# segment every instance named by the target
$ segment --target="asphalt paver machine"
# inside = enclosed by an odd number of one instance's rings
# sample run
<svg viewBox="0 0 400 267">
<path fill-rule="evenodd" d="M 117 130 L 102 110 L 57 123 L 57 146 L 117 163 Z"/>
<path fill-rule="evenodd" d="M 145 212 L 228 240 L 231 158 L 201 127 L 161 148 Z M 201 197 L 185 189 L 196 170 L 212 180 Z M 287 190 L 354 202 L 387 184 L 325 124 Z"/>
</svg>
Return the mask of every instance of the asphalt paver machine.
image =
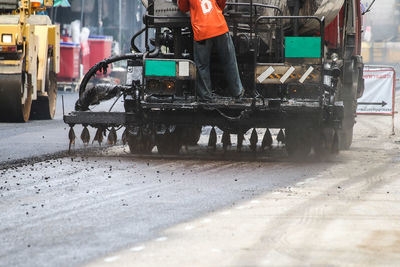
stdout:
<svg viewBox="0 0 400 267">
<path fill-rule="evenodd" d="M 270 147 L 273 141 L 269 128 L 279 129 L 278 141 L 283 142 L 289 155 L 299 157 L 307 156 L 312 150 L 318 154 L 331 154 L 351 146 L 357 99 L 363 92 L 363 65 L 360 53 L 361 16 L 359 0 L 297 0 L 277 1 L 271 0 L 227 2 L 224 12 L 235 47 L 241 79 L 246 91 L 243 98 L 237 99 L 229 95 L 224 73 L 224 66 L 219 63 L 217 55 L 211 54 L 211 68 L 213 89 L 217 96 L 210 102 L 200 102 L 196 94 L 196 66 L 193 59 L 193 36 L 189 15 L 180 12 L 175 2 L 163 0 L 142 1 L 146 9 L 143 29 L 133 35 L 131 42 L 132 53 L 106 59 L 93 66 L 83 79 L 74 111 L 64 116 L 64 121 L 71 126 L 69 138 L 72 143 L 75 139 L 74 125 L 81 124 L 85 127 L 82 134 L 84 142 L 89 142 L 87 126 L 98 128 L 94 140 L 101 141 L 108 130 L 110 143 L 116 143 L 116 127 L 126 127 L 121 140 L 127 142 L 132 153 L 150 153 L 155 146 L 160 154 L 177 154 L 183 145 L 193 145 L 197 143 L 203 126 L 212 126 L 208 145 L 215 148 L 217 140 L 215 126 L 223 131 L 222 142 L 224 150 L 231 145 L 231 134 L 237 134 L 237 149 L 242 150 L 244 135 L 250 130 L 250 149 L 255 151 L 259 140 L 255 128 L 267 128 L 261 143 L 262 148 Z M 88 81 L 100 71 L 106 73 L 108 65 L 121 60 L 127 60 L 127 84 L 99 84 L 88 87 Z M 125 112 L 94 112 L 89 109 L 104 100 L 123 97 Z M 145 35 L 145 47 L 142 52 L 135 44 L 135 39 L 141 34 Z M 149 37 L 153 31 L 154 38 Z"/>
</svg>

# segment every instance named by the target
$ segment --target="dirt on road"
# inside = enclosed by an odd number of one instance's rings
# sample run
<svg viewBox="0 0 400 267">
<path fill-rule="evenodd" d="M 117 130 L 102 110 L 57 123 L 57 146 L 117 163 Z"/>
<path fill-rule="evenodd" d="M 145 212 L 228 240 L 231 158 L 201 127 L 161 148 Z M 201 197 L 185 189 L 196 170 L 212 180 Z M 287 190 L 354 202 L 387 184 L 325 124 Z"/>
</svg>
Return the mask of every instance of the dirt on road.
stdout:
<svg viewBox="0 0 400 267">
<path fill-rule="evenodd" d="M 339 266 L 400 266 L 400 131 L 391 136 L 391 117 L 360 116 L 355 129 L 354 142 L 351 150 L 342 152 L 334 158 L 320 159 L 313 157 L 300 162 L 293 162 L 287 159 L 281 147 L 275 147 L 272 152 L 253 154 L 246 152 L 239 156 L 236 152 L 210 154 L 203 145 L 178 157 L 164 158 L 154 155 L 146 157 L 131 155 L 127 152 L 127 147 L 119 146 L 103 150 L 80 151 L 70 156 L 4 167 L 0 171 L 0 266 L 7 266 L 152 266 L 301 266 L 306 265 Z"/>
<path fill-rule="evenodd" d="M 398 266 L 400 262 L 400 167 L 399 136 L 391 136 L 390 117 L 367 116 L 358 118 L 359 122 L 356 127 L 354 144 L 351 150 L 342 153 L 317 173 L 305 173 L 309 170 L 315 170 L 315 164 L 321 167 L 323 163 L 308 163 L 304 165 L 289 164 L 299 168 L 297 175 L 303 175 L 302 179 L 294 179 L 290 185 L 266 191 L 233 207 L 228 207 L 166 229 L 157 238 L 111 254 L 88 265 L 91 266 L 134 266 L 144 264 L 148 266 L 312 266 Z"/>
</svg>

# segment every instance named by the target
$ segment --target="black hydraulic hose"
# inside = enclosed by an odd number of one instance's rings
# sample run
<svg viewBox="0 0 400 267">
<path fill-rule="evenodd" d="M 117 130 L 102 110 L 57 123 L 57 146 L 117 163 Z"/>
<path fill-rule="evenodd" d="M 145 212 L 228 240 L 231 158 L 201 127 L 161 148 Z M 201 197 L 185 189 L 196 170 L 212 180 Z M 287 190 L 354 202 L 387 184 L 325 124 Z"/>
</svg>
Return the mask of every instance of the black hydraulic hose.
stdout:
<svg viewBox="0 0 400 267">
<path fill-rule="evenodd" d="M 129 59 L 136 60 L 143 57 L 143 53 L 139 53 L 137 54 L 126 54 L 118 56 L 111 57 L 95 64 L 85 75 L 80 85 L 79 92 L 79 96 L 81 97 L 84 92 L 89 81 L 98 71 L 105 70 L 108 68 L 108 65 L 115 62 Z"/>
<path fill-rule="evenodd" d="M 99 62 L 92 67 L 85 75 L 80 85 L 79 92 L 79 98 L 75 105 L 75 111 L 82 111 L 87 110 L 89 105 L 94 104 L 102 100 L 108 99 L 113 94 L 109 94 L 111 86 L 105 90 L 106 86 L 104 85 L 87 90 L 86 88 L 88 83 L 92 76 L 93 76 L 99 71 L 107 69 L 108 65 L 115 62 L 129 59 L 134 60 L 143 59 L 147 57 L 151 58 L 153 57 L 157 57 L 160 52 L 160 48 L 158 45 L 151 53 L 147 52 L 144 54 L 140 53 L 134 54 L 127 54 L 119 56 L 115 56 L 104 60 Z M 97 94 L 104 94 L 108 97 L 100 97 L 99 99 L 95 99 Z M 101 91 L 107 91 L 107 95 L 103 92 Z M 117 86 L 116 88 L 121 88 Z"/>
<path fill-rule="evenodd" d="M 149 53 L 148 56 L 149 58 L 156 57 L 158 56 L 160 51 L 160 47 L 158 46 L 156 46 L 154 50 Z"/>
<path fill-rule="evenodd" d="M 75 111 L 87 111 L 90 105 L 98 104 L 103 101 L 110 99 L 120 94 L 121 92 L 130 88 L 129 86 L 125 86 L 110 84 L 99 84 L 95 86 L 86 90 L 83 94 L 78 100 L 75 105 Z"/>
<path fill-rule="evenodd" d="M 248 117 L 252 112 L 248 110 L 245 110 L 241 111 L 240 115 L 235 117 L 229 116 L 220 110 L 221 109 L 215 108 L 214 110 L 216 111 L 223 117 L 227 120 L 231 122 L 238 122 Z"/>
<path fill-rule="evenodd" d="M 110 113 L 117 102 L 121 97 L 122 95 L 120 91 L 118 95 L 118 96 L 113 103 L 109 109 L 109 111 Z"/>
<path fill-rule="evenodd" d="M 278 7 L 273 5 L 269 5 L 257 3 L 253 3 L 252 6 L 254 7 L 258 7 L 265 8 L 274 9 L 279 12 L 279 15 L 281 15 L 283 14 L 282 10 Z M 229 6 L 249 6 L 252 4 L 248 3 L 244 3 L 226 2 L 226 5 Z"/>
<path fill-rule="evenodd" d="M 140 35 L 146 30 L 147 26 L 145 27 L 132 36 L 131 41 L 131 50 L 132 48 L 134 52 L 139 52 L 137 53 L 141 52 L 137 46 L 136 46 L 134 42 L 136 38 Z"/>
</svg>

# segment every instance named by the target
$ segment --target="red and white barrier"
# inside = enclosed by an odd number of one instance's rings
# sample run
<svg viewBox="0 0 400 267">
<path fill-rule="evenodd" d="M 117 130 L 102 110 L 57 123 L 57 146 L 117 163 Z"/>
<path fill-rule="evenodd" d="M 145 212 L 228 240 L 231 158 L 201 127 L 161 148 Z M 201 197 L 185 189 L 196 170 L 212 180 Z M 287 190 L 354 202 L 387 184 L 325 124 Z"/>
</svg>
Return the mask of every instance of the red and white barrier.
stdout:
<svg viewBox="0 0 400 267">
<path fill-rule="evenodd" d="M 394 125 L 395 105 L 396 74 L 394 68 L 390 66 L 374 66 L 370 65 L 364 67 L 364 73 L 365 89 L 362 97 L 357 100 L 357 114 L 364 115 L 388 115 L 392 116 L 392 134 L 395 135 Z"/>
<path fill-rule="evenodd" d="M 364 72 L 365 89 L 362 97 L 358 99 L 357 115 L 358 114 L 389 115 L 393 115 L 395 111 L 395 81 L 396 77 L 394 68 L 390 67 L 366 66 Z"/>
</svg>

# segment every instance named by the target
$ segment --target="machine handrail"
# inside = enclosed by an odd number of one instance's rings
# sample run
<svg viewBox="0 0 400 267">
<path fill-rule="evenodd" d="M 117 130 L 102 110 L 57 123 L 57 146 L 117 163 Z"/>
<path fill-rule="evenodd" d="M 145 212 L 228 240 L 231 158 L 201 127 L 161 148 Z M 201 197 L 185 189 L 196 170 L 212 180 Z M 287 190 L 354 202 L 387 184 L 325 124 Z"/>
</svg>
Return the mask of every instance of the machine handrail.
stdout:
<svg viewBox="0 0 400 267">
<path fill-rule="evenodd" d="M 303 19 L 316 20 L 320 25 L 321 48 L 321 56 L 320 60 L 322 65 L 322 60 L 324 56 L 324 50 L 325 30 L 325 17 L 320 18 L 316 16 L 261 16 L 256 19 L 255 24 L 255 33 L 258 34 L 257 27 L 262 20 L 285 20 L 283 19 L 292 20 L 299 20 Z M 283 38 L 281 38 L 281 47 L 284 47 L 283 40 Z M 281 29 L 281 33 L 282 37 L 284 36 L 282 27 Z"/>
<path fill-rule="evenodd" d="M 236 2 L 238 3 L 230 2 L 226 2 L 226 5 L 233 6 L 250 6 L 266 8 L 276 9 L 281 15 L 283 14 L 282 10 L 278 7 L 277 6 L 264 4 L 258 3 L 250 3 Z"/>
<path fill-rule="evenodd" d="M 156 19 L 181 19 L 190 20 L 190 17 L 188 16 L 160 16 L 145 14 L 145 17 Z"/>
</svg>

